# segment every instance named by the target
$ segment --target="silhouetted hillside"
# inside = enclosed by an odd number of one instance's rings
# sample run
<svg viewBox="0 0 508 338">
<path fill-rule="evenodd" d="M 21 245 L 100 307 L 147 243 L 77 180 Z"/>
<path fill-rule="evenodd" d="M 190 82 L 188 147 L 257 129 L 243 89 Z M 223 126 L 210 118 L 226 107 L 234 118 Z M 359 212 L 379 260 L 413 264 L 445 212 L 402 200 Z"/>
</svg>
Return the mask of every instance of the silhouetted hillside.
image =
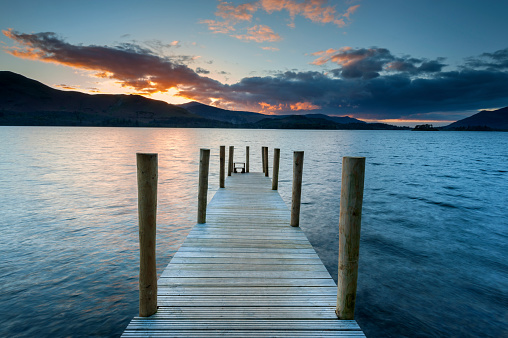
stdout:
<svg viewBox="0 0 508 338">
<path fill-rule="evenodd" d="M 202 104 L 198 102 L 191 102 L 179 105 L 179 107 L 185 108 L 190 112 L 200 116 L 204 118 L 216 120 L 224 122 L 228 122 L 234 124 L 243 124 L 254 123 L 266 117 L 266 115 L 251 112 L 239 111 L 232 111 L 219 108 Z"/>
<path fill-rule="evenodd" d="M 399 130 L 410 129 L 406 127 L 401 127 L 380 123 L 366 123 L 362 121 L 354 123 L 337 123 L 325 118 L 309 117 L 305 115 L 289 115 L 281 118 L 277 117 L 267 118 L 252 124 L 252 127 L 262 129 L 312 129 L 335 130 Z"/>
<path fill-rule="evenodd" d="M 467 118 L 460 120 L 449 125 L 442 129 L 449 130 L 463 130 L 478 131 L 501 130 L 508 130 L 508 107 L 507 107 L 492 111 L 487 111 L 485 110 L 478 113 Z"/>
<path fill-rule="evenodd" d="M 102 126 L 106 125 L 121 126 L 198 126 L 210 124 L 216 127 L 216 121 L 208 121 L 182 108 L 167 103 L 163 101 L 153 100 L 137 95 L 117 95 L 97 94 L 93 95 L 77 92 L 56 90 L 36 81 L 12 72 L 0 71 L 0 125 L 37 125 Z"/>
</svg>

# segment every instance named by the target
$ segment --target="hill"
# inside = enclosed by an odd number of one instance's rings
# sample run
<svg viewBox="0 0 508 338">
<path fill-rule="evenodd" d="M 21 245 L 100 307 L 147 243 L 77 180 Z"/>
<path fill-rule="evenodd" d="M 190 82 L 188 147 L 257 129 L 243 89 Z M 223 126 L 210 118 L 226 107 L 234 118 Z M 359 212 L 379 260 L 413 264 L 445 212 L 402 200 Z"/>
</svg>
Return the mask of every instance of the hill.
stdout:
<svg viewBox="0 0 508 338">
<path fill-rule="evenodd" d="M 314 116 L 310 117 L 307 115 L 288 115 L 283 117 L 267 118 L 250 125 L 254 128 L 265 129 L 312 129 L 335 130 L 399 130 L 410 129 L 406 127 L 399 127 L 381 123 L 367 123 L 355 119 L 351 119 L 359 122 L 343 123 L 334 122 L 328 118 L 321 118 Z"/>
<path fill-rule="evenodd" d="M 196 126 L 217 126 L 216 121 L 209 121 L 182 108 L 162 101 L 149 99 L 138 95 L 131 95 L 87 94 L 78 92 L 57 90 L 47 86 L 39 82 L 9 71 L 0 71 L 0 125 L 43 125 L 52 126 L 56 125 L 67 126 Z"/>
<path fill-rule="evenodd" d="M 200 116 L 204 118 L 226 122 L 234 124 L 245 124 L 254 123 L 266 117 L 267 116 L 259 113 L 240 111 L 232 111 L 202 104 L 198 102 L 191 102 L 179 105 L 179 107 L 186 109 L 190 112 Z"/>
<path fill-rule="evenodd" d="M 508 131 L 508 106 L 497 110 L 491 111 L 484 110 L 467 118 L 460 120 L 449 125 L 443 128 L 445 130 L 477 130 L 481 131 L 486 130 L 501 130 Z"/>
</svg>

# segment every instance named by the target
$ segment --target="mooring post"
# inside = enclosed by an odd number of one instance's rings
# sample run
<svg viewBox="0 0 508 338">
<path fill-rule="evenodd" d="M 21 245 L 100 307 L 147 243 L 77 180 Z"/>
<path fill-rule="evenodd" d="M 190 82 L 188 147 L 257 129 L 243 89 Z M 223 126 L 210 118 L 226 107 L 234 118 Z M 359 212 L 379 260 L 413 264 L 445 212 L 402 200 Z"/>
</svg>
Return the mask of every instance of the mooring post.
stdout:
<svg viewBox="0 0 508 338">
<path fill-rule="evenodd" d="M 228 176 L 232 176 L 231 175 L 233 171 L 233 160 L 234 150 L 234 146 L 230 146 L 229 149 L 229 154 L 228 171 Z"/>
<path fill-rule="evenodd" d="M 361 218 L 364 184 L 365 168 L 365 157 L 343 157 L 340 205 L 339 232 L 338 286 L 336 314 L 339 319 L 346 320 L 353 320 L 354 316 L 358 271 L 359 248 L 360 242 Z"/>
<path fill-rule="evenodd" d="M 302 151 L 295 151 L 293 158 L 293 176 L 292 197 L 291 218 L 290 225 L 294 227 L 298 227 L 299 225 L 301 199 L 302 178 L 304 153 L 303 151 Z"/>
<path fill-rule="evenodd" d="M 210 149 L 200 149 L 199 179 L 198 188 L 198 212 L 197 223 L 201 224 L 206 223 L 206 215 L 207 199 L 208 181 L 209 167 Z"/>
<path fill-rule="evenodd" d="M 264 156 L 265 160 L 265 170 L 264 172 L 266 177 L 270 176 L 269 175 L 269 163 L 268 158 L 269 148 L 267 147 L 265 147 L 265 152 Z"/>
<path fill-rule="evenodd" d="M 273 169 L 272 182 L 272 190 L 278 190 L 278 180 L 279 168 L 280 154 L 280 150 L 279 148 L 275 148 L 274 151 Z"/>
<path fill-rule="evenodd" d="M 158 154 L 136 153 L 137 169 L 138 199 L 139 235 L 140 259 L 139 282 L 139 317 L 147 317 L 157 313 L 157 283 L 156 260 L 156 223 L 157 201 L 158 163 Z"/>
<path fill-rule="evenodd" d="M 220 188 L 224 188 L 226 186 L 224 185 L 225 179 L 225 146 L 220 146 Z"/>
<path fill-rule="evenodd" d="M 265 158 L 264 156 L 265 152 L 265 148 L 263 145 L 261 153 L 262 163 L 262 168 L 264 174 L 265 172 Z"/>
<path fill-rule="evenodd" d="M 249 173 L 249 146 L 246 146 L 246 173 Z"/>
</svg>

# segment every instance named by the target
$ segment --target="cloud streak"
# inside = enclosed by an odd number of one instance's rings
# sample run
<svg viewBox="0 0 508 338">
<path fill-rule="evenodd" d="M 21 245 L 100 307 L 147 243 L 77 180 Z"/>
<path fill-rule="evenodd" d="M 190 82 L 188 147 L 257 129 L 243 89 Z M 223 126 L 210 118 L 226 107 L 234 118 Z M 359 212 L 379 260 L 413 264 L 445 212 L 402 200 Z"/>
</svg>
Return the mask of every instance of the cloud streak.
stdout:
<svg viewBox="0 0 508 338">
<path fill-rule="evenodd" d="M 203 20 L 199 22 L 208 25 L 209 30 L 215 33 L 228 34 L 236 30 L 235 26 L 242 22 L 251 22 L 256 12 L 261 11 L 270 14 L 283 11 L 287 11 L 290 17 L 290 21 L 289 26 L 295 28 L 295 16 L 301 16 L 315 23 L 328 24 L 333 24 L 342 28 L 351 20 L 351 16 L 361 5 L 350 6 L 344 13 L 339 13 L 335 6 L 327 5 L 329 0 L 305 0 L 301 1 L 291 0 L 261 0 L 252 2 L 245 3 L 235 6 L 225 1 L 219 1 L 215 15 L 222 20 Z M 267 41 L 278 41 L 282 38 L 270 28 L 271 34 L 271 39 L 259 38 L 252 37 L 251 31 L 258 29 L 261 25 L 248 28 L 248 34 L 230 34 L 230 36 L 243 40 L 258 42 L 259 43 Z"/>
<path fill-rule="evenodd" d="M 274 33 L 270 27 L 263 25 L 256 25 L 256 26 L 249 28 L 247 34 L 243 35 L 231 35 L 241 40 L 254 41 L 259 43 L 264 42 L 274 42 L 282 40 L 279 34 Z"/>
<path fill-rule="evenodd" d="M 198 66 L 195 71 L 186 65 L 193 62 L 194 57 L 166 57 L 135 44 L 124 44 L 116 46 L 72 45 L 50 32 L 31 34 L 23 34 L 9 30 L 2 32 L 17 43 L 17 47 L 3 47 L 6 52 L 17 57 L 59 64 L 93 72 L 94 76 L 116 80 L 122 87 L 128 87 L 141 94 L 150 94 L 176 89 L 178 96 L 229 109 L 258 111 L 281 114 L 319 110 L 327 114 L 346 115 L 369 119 L 389 119 L 416 117 L 433 112 L 449 112 L 508 106 L 508 48 L 467 59 L 461 66 L 453 70 L 446 70 L 445 60 L 441 57 L 433 60 L 408 56 L 396 56 L 387 49 L 378 47 L 366 48 L 333 48 L 313 53 L 316 71 L 288 71 L 262 77 L 246 77 L 231 85 L 225 84 L 205 76 L 210 72 Z"/>
</svg>

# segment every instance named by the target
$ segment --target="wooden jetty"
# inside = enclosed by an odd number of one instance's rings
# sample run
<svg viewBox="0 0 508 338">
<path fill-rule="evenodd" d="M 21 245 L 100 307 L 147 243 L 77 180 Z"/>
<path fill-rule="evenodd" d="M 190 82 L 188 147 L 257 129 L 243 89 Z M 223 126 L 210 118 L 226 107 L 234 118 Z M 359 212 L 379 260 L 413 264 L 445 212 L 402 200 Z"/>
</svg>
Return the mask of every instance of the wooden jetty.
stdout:
<svg viewBox="0 0 508 338">
<path fill-rule="evenodd" d="M 290 226 L 290 211 L 276 190 L 272 190 L 272 180 L 263 173 L 233 173 L 228 177 L 224 188 L 219 188 L 206 209 L 206 223 L 196 224 L 159 279 L 157 285 L 157 313 L 147 317 L 134 317 L 121 337 L 353 337 L 365 336 L 355 320 L 339 320 L 336 315 L 337 295 L 337 286 L 300 228 Z"/>
</svg>

